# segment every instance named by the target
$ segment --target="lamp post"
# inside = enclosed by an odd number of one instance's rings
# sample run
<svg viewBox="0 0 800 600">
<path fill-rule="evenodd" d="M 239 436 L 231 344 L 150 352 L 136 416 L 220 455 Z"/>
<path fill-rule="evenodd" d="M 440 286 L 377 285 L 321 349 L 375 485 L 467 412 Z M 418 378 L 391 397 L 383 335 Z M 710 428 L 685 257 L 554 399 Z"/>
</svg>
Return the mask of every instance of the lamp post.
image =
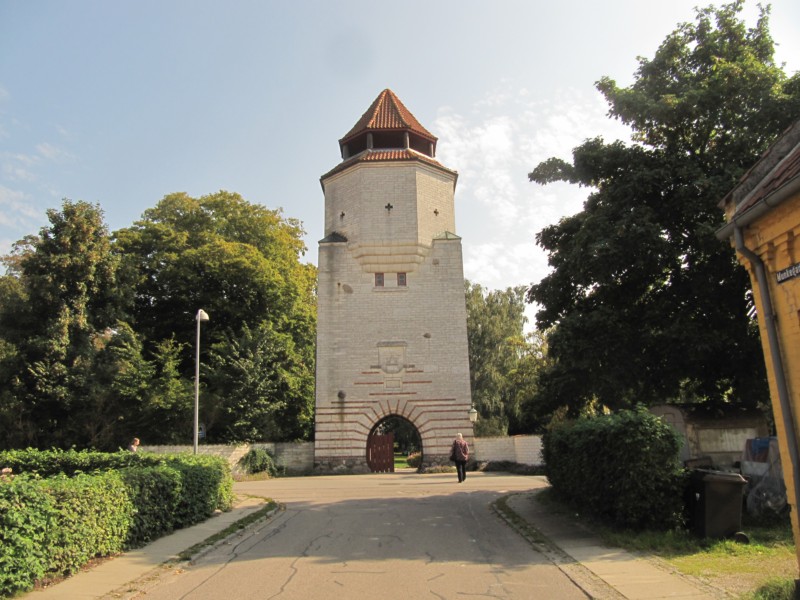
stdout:
<svg viewBox="0 0 800 600">
<path fill-rule="evenodd" d="M 198 454 L 199 420 L 199 380 L 200 358 L 200 326 L 202 321 L 209 321 L 209 316 L 204 310 L 199 309 L 196 315 L 196 320 L 197 324 L 196 331 L 196 358 L 195 381 L 194 423 L 194 454 Z"/>
<path fill-rule="evenodd" d="M 478 412 L 473 405 L 469 412 L 468 413 L 469 421 L 473 424 L 477 422 L 478 416 Z"/>
</svg>

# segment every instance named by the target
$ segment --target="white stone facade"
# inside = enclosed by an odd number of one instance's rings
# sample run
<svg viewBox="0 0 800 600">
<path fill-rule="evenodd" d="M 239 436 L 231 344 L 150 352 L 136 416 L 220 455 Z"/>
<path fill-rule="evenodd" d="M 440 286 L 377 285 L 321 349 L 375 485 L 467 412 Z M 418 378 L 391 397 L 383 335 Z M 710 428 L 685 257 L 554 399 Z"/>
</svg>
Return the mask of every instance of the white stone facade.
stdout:
<svg viewBox="0 0 800 600">
<path fill-rule="evenodd" d="M 457 173 L 423 160 L 359 162 L 322 178 L 325 200 L 325 237 L 319 244 L 315 461 L 317 468 L 365 467 L 367 438 L 383 418 L 397 415 L 410 421 L 420 433 L 424 465 L 446 462 L 453 438 L 460 431 L 470 443 L 474 433 L 468 415 L 471 405 L 467 343 L 465 295 L 461 241 L 455 234 L 454 193 Z"/>
</svg>

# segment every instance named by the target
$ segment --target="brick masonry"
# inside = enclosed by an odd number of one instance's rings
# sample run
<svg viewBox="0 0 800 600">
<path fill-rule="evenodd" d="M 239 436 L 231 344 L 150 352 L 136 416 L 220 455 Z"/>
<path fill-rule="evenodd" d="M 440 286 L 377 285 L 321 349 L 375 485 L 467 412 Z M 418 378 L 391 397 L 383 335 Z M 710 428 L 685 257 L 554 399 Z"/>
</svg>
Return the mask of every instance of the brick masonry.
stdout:
<svg viewBox="0 0 800 600">
<path fill-rule="evenodd" d="M 420 160 L 355 164 L 322 180 L 325 199 L 325 238 L 319 244 L 315 462 L 317 469 L 366 468 L 367 437 L 383 419 L 392 416 L 404 417 L 414 425 L 421 436 L 424 465 L 446 462 L 452 440 L 459 431 L 471 443 L 474 432 L 467 416 L 471 406 L 461 239 L 455 235 L 454 196 L 456 173 Z M 376 273 L 383 274 L 383 285 L 376 285 Z M 398 273 L 405 274 L 406 285 L 399 284 Z"/>
</svg>

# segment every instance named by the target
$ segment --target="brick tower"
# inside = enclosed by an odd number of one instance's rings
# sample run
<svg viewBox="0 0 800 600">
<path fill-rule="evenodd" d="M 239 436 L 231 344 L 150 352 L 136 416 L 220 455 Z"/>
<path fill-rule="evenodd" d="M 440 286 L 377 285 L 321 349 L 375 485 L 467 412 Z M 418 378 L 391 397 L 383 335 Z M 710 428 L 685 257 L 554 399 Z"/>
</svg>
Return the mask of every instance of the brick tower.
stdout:
<svg viewBox="0 0 800 600">
<path fill-rule="evenodd" d="M 434 159 L 437 139 L 415 119 L 392 91 L 386 89 L 377 98 L 352 129 L 339 142 L 343 161 L 320 178 L 325 200 L 325 236 L 319 243 L 315 461 L 316 469 L 368 470 L 368 443 L 388 418 L 406 419 L 419 433 L 424 466 L 446 462 L 454 435 L 460 431 L 470 443 L 474 432 L 468 415 L 471 407 L 461 240 L 455 233 L 454 196 L 457 174 Z"/>
</svg>

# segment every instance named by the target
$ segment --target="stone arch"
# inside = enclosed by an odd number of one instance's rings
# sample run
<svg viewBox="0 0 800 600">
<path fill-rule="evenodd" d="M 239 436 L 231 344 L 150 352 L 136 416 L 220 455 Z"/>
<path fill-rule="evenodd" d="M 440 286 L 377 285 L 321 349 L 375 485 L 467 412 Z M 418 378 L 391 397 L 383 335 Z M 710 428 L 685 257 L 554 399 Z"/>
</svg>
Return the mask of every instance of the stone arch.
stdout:
<svg viewBox="0 0 800 600">
<path fill-rule="evenodd" d="M 370 440 L 375 436 L 391 434 L 393 437 L 394 448 L 407 455 L 413 452 L 418 452 L 424 456 L 424 446 L 421 433 L 414 423 L 407 418 L 403 416 L 395 414 L 389 414 L 375 423 L 370 432 L 367 438 L 367 448 L 370 449 Z M 369 467 L 369 459 L 368 455 L 367 460 Z"/>
<path fill-rule="evenodd" d="M 365 458 L 365 462 L 369 463 L 367 455 L 367 449 L 370 445 L 370 441 L 375 434 L 381 432 L 382 427 L 393 420 L 398 420 L 408 424 L 416 434 L 416 444 L 424 457 L 426 438 L 418 423 L 420 419 L 419 413 L 412 404 L 402 400 L 398 400 L 394 402 L 381 402 L 371 406 L 368 430 L 369 432 L 364 440 Z"/>
<path fill-rule="evenodd" d="M 369 418 L 371 422 L 367 428 L 370 434 L 383 421 L 391 417 L 400 417 L 409 422 L 420 435 L 420 449 L 424 457 L 426 448 L 430 449 L 437 446 L 437 431 L 430 427 L 426 427 L 427 421 L 426 413 L 413 401 L 399 400 L 395 402 L 381 402 L 371 406 Z M 363 439 L 366 445 L 367 439 Z"/>
</svg>

